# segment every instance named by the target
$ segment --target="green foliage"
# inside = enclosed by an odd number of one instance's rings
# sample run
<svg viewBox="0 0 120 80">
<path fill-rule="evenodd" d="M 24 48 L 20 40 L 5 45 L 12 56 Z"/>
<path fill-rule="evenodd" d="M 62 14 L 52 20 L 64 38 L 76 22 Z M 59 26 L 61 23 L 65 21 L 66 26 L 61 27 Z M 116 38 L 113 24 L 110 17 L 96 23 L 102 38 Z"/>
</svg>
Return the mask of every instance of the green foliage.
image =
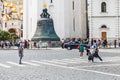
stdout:
<svg viewBox="0 0 120 80">
<path fill-rule="evenodd" d="M 11 33 L 12 40 L 15 40 L 19 38 L 14 32 L 12 35 Z"/>
<path fill-rule="evenodd" d="M 0 40 L 11 40 L 12 38 L 10 33 L 6 31 L 0 31 Z"/>
</svg>

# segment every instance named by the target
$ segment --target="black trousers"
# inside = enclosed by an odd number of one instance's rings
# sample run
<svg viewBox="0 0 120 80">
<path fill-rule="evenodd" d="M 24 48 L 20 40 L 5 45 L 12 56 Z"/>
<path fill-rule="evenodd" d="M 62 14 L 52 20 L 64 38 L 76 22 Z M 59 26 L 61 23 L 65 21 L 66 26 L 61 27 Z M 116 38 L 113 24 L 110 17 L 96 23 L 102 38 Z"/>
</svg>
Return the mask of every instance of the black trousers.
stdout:
<svg viewBox="0 0 120 80">
<path fill-rule="evenodd" d="M 94 57 L 99 58 L 100 61 L 102 61 L 102 59 L 99 55 L 98 53 L 94 53 Z"/>
<path fill-rule="evenodd" d="M 91 59 L 93 63 L 94 61 L 94 57 L 95 56 L 91 55 L 89 56 L 88 57 L 89 62 Z"/>
</svg>

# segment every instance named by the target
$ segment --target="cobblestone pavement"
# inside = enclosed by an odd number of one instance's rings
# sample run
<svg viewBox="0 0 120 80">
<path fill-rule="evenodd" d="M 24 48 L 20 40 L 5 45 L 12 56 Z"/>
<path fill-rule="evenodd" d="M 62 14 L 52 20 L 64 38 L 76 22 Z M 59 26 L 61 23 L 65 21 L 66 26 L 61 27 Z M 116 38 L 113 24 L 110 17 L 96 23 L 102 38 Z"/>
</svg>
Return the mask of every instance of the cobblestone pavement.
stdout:
<svg viewBox="0 0 120 80">
<path fill-rule="evenodd" d="M 102 62 L 97 59 L 95 59 L 95 63 L 89 62 L 87 61 L 87 57 L 84 52 L 84 54 L 83 58 L 79 58 L 79 54 L 78 50 L 69 50 L 57 48 L 51 48 L 53 49 L 29 50 L 25 49 L 24 52 L 23 64 L 19 65 L 18 62 L 18 51 L 16 50 L 0 50 L 0 80 L 120 80 L 120 49 L 100 49 L 100 51 L 99 53 L 103 60 Z"/>
</svg>

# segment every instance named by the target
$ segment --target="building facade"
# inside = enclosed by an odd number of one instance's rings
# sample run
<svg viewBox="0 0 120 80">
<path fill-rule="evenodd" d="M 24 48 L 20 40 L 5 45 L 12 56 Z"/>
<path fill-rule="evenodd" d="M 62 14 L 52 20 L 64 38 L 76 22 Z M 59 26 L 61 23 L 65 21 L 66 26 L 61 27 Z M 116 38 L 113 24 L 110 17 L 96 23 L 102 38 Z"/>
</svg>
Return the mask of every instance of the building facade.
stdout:
<svg viewBox="0 0 120 80">
<path fill-rule="evenodd" d="M 88 17 L 89 21 L 88 19 L 89 25 L 89 34 L 91 40 L 93 37 L 93 39 L 108 40 L 108 41 L 119 40 L 120 38 L 120 0 L 88 0 Z"/>
<path fill-rule="evenodd" d="M 83 1 L 79 0 L 23 0 L 24 13 L 23 16 L 23 31 L 24 29 L 23 33 L 24 33 L 23 35 L 23 39 L 27 39 L 31 40 L 31 39 L 33 36 L 35 32 L 37 25 L 37 20 L 40 20 L 40 14 L 42 13 L 43 5 L 46 4 L 46 8 L 48 9 L 48 13 L 50 14 L 52 19 L 53 19 L 54 23 L 54 27 L 57 34 L 60 38 L 60 39 L 67 38 L 86 38 L 87 33 L 86 22 L 86 0 L 81 0 Z"/>
<path fill-rule="evenodd" d="M 0 3 L 0 30 L 4 30 L 9 32 L 13 35 L 19 38 L 22 38 L 23 36 L 23 1 L 21 0 L 1 0 Z"/>
</svg>

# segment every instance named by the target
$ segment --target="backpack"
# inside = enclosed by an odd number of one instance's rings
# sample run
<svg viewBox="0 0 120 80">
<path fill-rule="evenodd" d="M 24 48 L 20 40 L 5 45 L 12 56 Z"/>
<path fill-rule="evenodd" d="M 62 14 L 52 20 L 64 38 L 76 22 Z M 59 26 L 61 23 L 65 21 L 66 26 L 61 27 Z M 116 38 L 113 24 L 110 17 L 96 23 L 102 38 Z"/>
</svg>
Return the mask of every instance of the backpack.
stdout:
<svg viewBox="0 0 120 80">
<path fill-rule="evenodd" d="M 23 51 L 23 48 L 20 47 L 19 49 L 19 53 L 20 55 Z"/>
<path fill-rule="evenodd" d="M 78 44 L 77 49 L 80 49 L 80 45 L 79 46 Z"/>
</svg>

